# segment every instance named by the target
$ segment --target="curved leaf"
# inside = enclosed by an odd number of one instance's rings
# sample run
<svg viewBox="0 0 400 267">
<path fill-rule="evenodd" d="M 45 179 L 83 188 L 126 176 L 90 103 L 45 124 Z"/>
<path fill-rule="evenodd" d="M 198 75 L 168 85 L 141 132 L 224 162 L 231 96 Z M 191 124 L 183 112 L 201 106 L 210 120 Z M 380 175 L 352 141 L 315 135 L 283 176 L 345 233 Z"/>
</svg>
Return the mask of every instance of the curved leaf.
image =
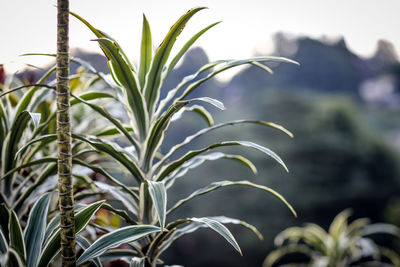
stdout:
<svg viewBox="0 0 400 267">
<path fill-rule="evenodd" d="M 76 235 L 76 241 L 79 246 L 83 249 L 85 250 L 86 249 L 89 247 L 90 247 L 91 244 L 87 239 L 80 235 Z M 95 266 L 99 267 L 103 267 L 102 266 L 100 259 L 98 257 L 93 259 L 92 258 L 92 263 L 93 262 Z"/>
<path fill-rule="evenodd" d="M 9 230 L 10 248 L 16 249 L 15 250 L 23 261 L 25 261 L 26 255 L 25 243 L 24 240 L 21 226 L 19 222 L 19 220 L 16 214 L 13 210 L 11 210 L 9 220 Z"/>
<path fill-rule="evenodd" d="M 200 155 L 195 157 L 191 160 L 184 163 L 181 168 L 178 169 L 164 180 L 167 188 L 171 187 L 176 179 L 181 177 L 186 174 L 189 170 L 197 167 L 206 161 L 212 160 L 217 160 L 223 158 L 235 160 L 245 165 L 251 169 L 254 174 L 256 174 L 257 170 L 253 163 L 249 160 L 242 156 L 238 155 L 231 155 L 220 152 L 214 152 L 206 155 Z"/>
<path fill-rule="evenodd" d="M 199 87 L 202 84 L 216 75 L 222 72 L 234 67 L 239 66 L 246 64 L 253 64 L 256 62 L 284 62 L 289 63 L 298 64 L 297 62 L 286 58 L 280 57 L 255 57 L 253 58 L 246 59 L 240 60 L 234 60 L 227 62 L 224 64 L 219 68 L 213 71 L 205 77 L 201 79 L 190 84 L 181 95 L 174 100 L 174 102 L 179 101 L 181 101 L 189 94 L 195 89 Z"/>
<path fill-rule="evenodd" d="M 192 111 L 194 112 L 203 118 L 208 125 L 208 126 L 212 126 L 214 123 L 213 117 L 212 116 L 203 106 L 197 105 L 192 105 L 194 106 L 186 107 L 182 108 L 181 110 L 174 114 L 172 118 L 171 117 L 171 122 L 178 120 L 182 117 L 183 113 L 187 111 Z"/>
<path fill-rule="evenodd" d="M 30 213 L 27 224 L 24 234 L 24 239 L 26 246 L 27 252 L 27 256 L 26 260 L 27 264 L 27 267 L 35 267 L 39 259 L 44 238 L 45 233 L 47 216 L 51 198 L 51 193 L 46 193 L 35 203 Z"/>
<path fill-rule="evenodd" d="M 193 44 L 193 43 L 207 31 L 218 24 L 222 22 L 220 21 L 219 21 L 208 26 L 197 33 L 190 39 L 185 44 L 177 54 L 171 61 L 171 62 L 168 67 L 166 76 L 168 76 L 168 75 L 179 61 L 182 57 Z"/>
<path fill-rule="evenodd" d="M 132 145 L 134 145 L 136 150 L 139 151 L 140 147 L 138 143 L 130 134 L 125 128 L 120 121 L 105 110 L 105 108 L 95 104 L 86 101 L 79 97 L 72 94 L 71 94 L 75 99 L 87 105 L 97 112 L 113 124 L 115 125 L 122 135 L 123 135 L 129 140 Z"/>
<path fill-rule="evenodd" d="M 233 121 L 222 123 L 206 128 L 200 130 L 196 133 L 190 136 L 186 137 L 184 141 L 172 147 L 159 162 L 155 164 L 154 168 L 154 172 L 158 171 L 159 168 L 178 150 L 182 147 L 190 143 L 196 139 L 209 132 L 223 127 L 236 125 L 239 124 L 256 124 L 273 128 L 281 131 L 285 133 L 291 137 L 293 137 L 292 133 L 283 127 L 277 124 L 271 122 L 267 122 L 255 120 L 236 120 Z"/>
<path fill-rule="evenodd" d="M 118 188 L 117 187 L 108 185 L 108 184 L 96 181 L 95 183 L 98 188 L 104 193 L 108 193 L 117 200 L 118 200 L 131 212 L 136 215 L 138 214 L 138 207 L 135 199 L 131 196 L 124 192 Z"/>
<path fill-rule="evenodd" d="M 101 256 L 106 250 L 117 247 L 122 244 L 132 242 L 141 239 L 149 234 L 159 232 L 160 228 L 155 226 L 147 225 L 135 225 L 131 226 L 123 227 L 112 232 L 106 234 L 102 236 L 98 239 L 87 249 L 83 253 L 77 260 L 77 265 L 82 264 L 90 260 L 95 257 Z"/>
<path fill-rule="evenodd" d="M 218 61 L 212 62 L 207 64 L 203 66 L 195 73 L 185 77 L 182 80 L 174 89 L 168 91 L 167 96 L 163 99 L 160 102 L 154 115 L 153 114 L 153 118 L 157 118 L 165 108 L 168 103 L 176 96 L 179 91 L 191 82 L 196 80 L 198 77 L 214 67 L 223 63 L 228 62 L 225 60 L 220 60 Z"/>
<path fill-rule="evenodd" d="M 124 150 L 115 143 L 100 139 L 93 136 L 88 136 L 73 134 L 72 137 L 79 140 L 83 141 L 91 146 L 98 151 L 105 153 L 109 155 L 120 163 L 129 170 L 138 183 L 144 180 L 144 176 L 141 170 L 138 166 L 136 162 L 126 156 L 126 154 L 131 154 Z"/>
<path fill-rule="evenodd" d="M 16 152 L 18 151 L 18 146 L 22 138 L 23 134 L 27 127 L 31 119 L 35 126 L 40 122 L 40 114 L 36 113 L 32 113 L 28 111 L 22 111 L 17 117 L 13 123 L 10 130 L 7 135 L 3 143 L 1 154 L 2 161 L 0 162 L 1 166 L 1 171 L 0 175 L 3 175 L 15 167 L 17 161 L 14 160 Z M 5 179 L 4 188 L 4 194 L 9 195 L 11 191 L 12 181 L 12 177 L 8 177 L 10 178 Z"/>
<path fill-rule="evenodd" d="M 17 251 L 12 248 L 9 248 L 8 251 L 8 257 L 7 262 L 5 266 L 10 267 L 20 267 L 25 265 L 24 261 L 21 258 Z"/>
<path fill-rule="evenodd" d="M 252 183 L 246 180 L 242 180 L 244 181 L 221 181 L 212 183 L 209 185 L 203 188 L 197 190 L 187 197 L 183 199 L 178 201 L 174 206 L 167 211 L 167 215 L 169 214 L 177 208 L 190 200 L 194 198 L 214 191 L 218 189 L 223 187 L 230 186 L 242 185 L 260 189 L 267 192 L 271 194 L 277 198 L 281 201 L 288 207 L 295 217 L 297 217 L 297 215 L 295 211 L 292 206 L 288 203 L 284 197 L 274 190 L 270 188 L 265 186 Z"/>
<path fill-rule="evenodd" d="M 206 225 L 218 233 L 230 243 L 242 256 L 242 254 L 241 250 L 235 239 L 228 229 L 221 223 L 217 221 L 210 218 L 204 217 L 202 218 L 191 218 L 190 220 L 194 222 L 198 222 Z"/>
<path fill-rule="evenodd" d="M 197 150 L 190 151 L 180 158 L 162 167 L 154 180 L 159 181 L 163 180 L 169 175 L 180 168 L 186 161 L 190 160 L 196 156 L 200 154 L 210 150 L 218 147 L 231 146 L 236 146 L 236 145 L 248 147 L 255 149 L 264 153 L 271 157 L 284 167 L 286 171 L 288 171 L 287 167 L 277 154 L 271 150 L 265 147 L 259 145 L 252 142 L 246 141 L 225 141 L 223 142 L 215 143 L 205 148 Z"/>
<path fill-rule="evenodd" d="M 120 49 L 116 43 L 109 39 L 105 38 L 99 38 L 97 40 L 108 59 L 113 73 L 114 73 L 117 80 L 124 88 L 126 93 L 126 98 L 128 102 L 128 105 L 132 111 L 135 118 L 135 122 L 139 128 L 139 132 L 141 139 L 145 135 L 148 123 L 148 117 L 145 100 L 140 90 L 140 86 L 135 75 L 132 71 L 129 65 L 124 58 L 120 53 Z"/>
<path fill-rule="evenodd" d="M 148 167 L 152 164 L 153 158 L 156 152 L 160 146 L 162 141 L 164 137 L 165 132 L 169 125 L 174 114 L 175 114 L 182 108 L 188 104 L 194 101 L 199 101 L 208 103 L 220 109 L 225 109 L 223 103 L 215 99 L 207 97 L 202 97 L 179 102 L 176 103 L 170 107 L 168 109 L 152 126 L 146 139 L 145 145 L 145 154 L 143 160 L 143 168 L 146 172 Z"/>
</svg>

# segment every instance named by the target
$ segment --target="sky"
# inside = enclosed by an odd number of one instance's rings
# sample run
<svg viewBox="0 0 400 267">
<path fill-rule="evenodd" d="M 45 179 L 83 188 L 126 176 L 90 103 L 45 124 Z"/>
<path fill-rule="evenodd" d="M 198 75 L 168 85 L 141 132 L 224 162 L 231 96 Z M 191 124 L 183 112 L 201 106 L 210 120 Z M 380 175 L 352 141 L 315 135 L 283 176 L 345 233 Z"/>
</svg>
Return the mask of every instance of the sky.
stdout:
<svg viewBox="0 0 400 267">
<path fill-rule="evenodd" d="M 282 32 L 297 36 L 325 37 L 333 39 L 343 36 L 351 50 L 363 56 L 373 55 L 377 40 L 382 39 L 392 41 L 397 51 L 400 51 L 400 16 L 400 0 L 225 0 L 172 0 L 164 1 L 148 0 L 144 1 L 118 0 L 70 0 L 70 9 L 83 17 L 96 27 L 107 33 L 117 40 L 132 60 L 138 60 L 141 33 L 142 17 L 143 12 L 149 21 L 155 46 L 159 45 L 173 23 L 191 7 L 204 6 L 209 8 L 196 14 L 188 24 L 176 43 L 178 48 L 195 33 L 206 26 L 217 21 L 223 21 L 204 35 L 195 45 L 203 47 L 211 60 L 251 57 L 254 53 L 267 54 L 273 51 L 272 35 L 278 32 Z M 40 66 L 48 62 L 48 57 L 19 57 L 20 54 L 37 52 L 54 54 L 56 46 L 56 0 L 0 0 L 0 63 L 5 63 L 10 72 L 21 66 L 17 64 L 10 64 L 10 61 L 23 62 Z M 94 38 L 91 32 L 74 18 L 70 18 L 70 47 L 81 47 L 87 50 L 101 52 L 96 43 L 90 40 Z"/>
</svg>

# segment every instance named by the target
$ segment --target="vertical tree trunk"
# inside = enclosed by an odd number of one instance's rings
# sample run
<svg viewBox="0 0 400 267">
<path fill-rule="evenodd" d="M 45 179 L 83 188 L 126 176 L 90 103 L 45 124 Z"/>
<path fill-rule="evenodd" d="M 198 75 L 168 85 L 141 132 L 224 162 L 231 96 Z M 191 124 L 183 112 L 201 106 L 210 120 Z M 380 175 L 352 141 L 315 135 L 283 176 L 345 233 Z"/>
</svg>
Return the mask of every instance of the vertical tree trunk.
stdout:
<svg viewBox="0 0 400 267">
<path fill-rule="evenodd" d="M 69 23 L 69 0 L 57 0 L 57 92 L 57 120 L 58 164 L 58 176 L 59 200 L 61 236 L 61 246 L 62 266 L 76 266 L 75 235 L 74 202 L 73 198 L 72 181 L 71 133 L 71 129 L 69 111 L 70 104 L 69 99 L 69 39 L 68 41 L 69 33 L 68 29 Z"/>
</svg>

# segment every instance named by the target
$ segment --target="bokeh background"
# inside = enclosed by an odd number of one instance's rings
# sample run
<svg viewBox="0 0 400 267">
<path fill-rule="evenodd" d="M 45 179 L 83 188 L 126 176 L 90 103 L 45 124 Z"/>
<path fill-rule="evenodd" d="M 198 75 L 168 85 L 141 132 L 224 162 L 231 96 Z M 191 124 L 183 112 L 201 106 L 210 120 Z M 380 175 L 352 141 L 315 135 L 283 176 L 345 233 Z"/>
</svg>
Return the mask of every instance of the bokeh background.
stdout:
<svg viewBox="0 0 400 267">
<path fill-rule="evenodd" d="M 294 218 L 283 204 L 267 194 L 244 188 L 229 188 L 195 200 L 176 212 L 175 216 L 214 216 L 223 215 L 244 219 L 258 228 L 265 237 L 261 242 L 252 233 L 235 226 L 230 227 L 242 248 L 244 256 L 239 256 L 223 239 L 204 229 L 181 239 L 166 253 L 165 262 L 190 266 L 260 266 L 264 258 L 273 247 L 273 237 L 287 227 L 312 222 L 327 227 L 335 215 L 347 207 L 353 209 L 353 218 L 368 217 L 374 222 L 389 222 L 400 226 L 400 65 L 397 52 L 400 46 L 400 22 L 397 13 L 400 8 L 400 1 L 310 1 L 145 1 L 71 1 L 71 9 L 117 39 L 131 58 L 137 59 L 141 26 L 141 13 L 146 13 L 157 43 L 173 22 L 190 7 L 203 5 L 211 8 L 192 20 L 185 30 L 191 33 L 215 21 L 225 21 L 199 40 L 198 46 L 190 51 L 168 80 L 163 90 L 164 94 L 186 76 L 193 73 L 202 65 L 212 60 L 269 54 L 288 57 L 301 63 L 301 67 L 292 65 L 270 65 L 274 72 L 273 76 L 255 67 L 246 67 L 229 73 L 202 86 L 193 96 L 211 96 L 223 101 L 229 110 L 215 113 L 216 122 L 251 118 L 275 122 L 283 125 L 296 135 L 293 139 L 270 129 L 254 126 L 241 126 L 215 132 L 197 141 L 197 145 L 207 143 L 211 140 L 253 140 L 270 148 L 281 156 L 291 170 L 288 174 L 272 160 L 256 152 L 247 154 L 258 168 L 258 176 L 228 161 L 223 164 L 211 162 L 188 174 L 184 181 L 179 181 L 170 199 L 171 203 L 186 196 L 196 189 L 218 179 L 248 179 L 271 187 L 282 193 L 295 208 L 300 217 Z M 34 52 L 53 53 L 55 49 L 55 10 L 53 1 L 0 0 L 2 13 L 0 17 L 0 60 L 9 74 L 17 71 L 18 77 L 32 81 L 39 77 L 49 63 L 49 58 L 19 58 L 19 54 Z M 107 72 L 106 62 L 88 31 L 82 25 L 71 19 L 71 43 L 73 54 L 89 61 L 100 71 Z M 194 115 L 188 115 L 167 132 L 168 146 L 183 139 L 187 134 L 195 132 L 204 123 Z M 379 242 L 392 245 L 400 252 L 400 247 L 395 240 L 382 238 Z M 42 67 L 21 69 L 23 62 Z M 185 40 L 185 33 L 179 38 Z"/>
</svg>

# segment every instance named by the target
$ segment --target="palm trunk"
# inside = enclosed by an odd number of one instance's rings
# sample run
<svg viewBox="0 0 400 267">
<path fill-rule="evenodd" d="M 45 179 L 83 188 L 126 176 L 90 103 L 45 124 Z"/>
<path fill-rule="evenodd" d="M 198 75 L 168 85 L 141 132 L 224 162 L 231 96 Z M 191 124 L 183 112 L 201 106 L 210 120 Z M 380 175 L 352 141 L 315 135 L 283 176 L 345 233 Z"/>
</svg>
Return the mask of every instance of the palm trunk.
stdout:
<svg viewBox="0 0 400 267">
<path fill-rule="evenodd" d="M 57 7 L 58 11 L 57 18 L 57 120 L 58 154 L 58 176 L 59 200 L 61 236 L 61 246 L 62 266 L 76 266 L 75 235 L 74 202 L 73 198 L 72 181 L 71 133 L 71 129 L 69 111 L 70 104 L 69 99 L 69 44 L 68 40 L 69 12 L 69 0 L 57 0 Z"/>
</svg>

